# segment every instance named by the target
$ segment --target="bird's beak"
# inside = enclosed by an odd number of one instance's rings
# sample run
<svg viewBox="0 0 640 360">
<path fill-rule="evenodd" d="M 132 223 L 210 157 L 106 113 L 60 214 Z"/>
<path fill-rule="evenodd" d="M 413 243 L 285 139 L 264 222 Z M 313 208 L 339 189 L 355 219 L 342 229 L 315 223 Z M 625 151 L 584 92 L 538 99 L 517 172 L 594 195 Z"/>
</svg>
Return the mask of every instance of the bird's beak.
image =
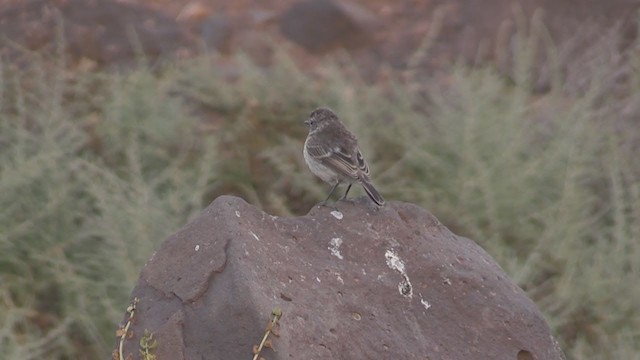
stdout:
<svg viewBox="0 0 640 360">
<path fill-rule="evenodd" d="M 309 125 L 310 124 L 308 119 L 303 122 L 305 123 L 308 127 Z"/>
</svg>

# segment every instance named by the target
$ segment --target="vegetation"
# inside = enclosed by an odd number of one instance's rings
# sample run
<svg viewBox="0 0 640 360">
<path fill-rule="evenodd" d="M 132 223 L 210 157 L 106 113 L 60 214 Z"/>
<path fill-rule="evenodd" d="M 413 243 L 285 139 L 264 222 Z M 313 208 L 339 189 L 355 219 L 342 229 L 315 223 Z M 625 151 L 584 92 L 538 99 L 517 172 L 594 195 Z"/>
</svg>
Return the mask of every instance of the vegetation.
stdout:
<svg viewBox="0 0 640 360">
<path fill-rule="evenodd" d="M 315 75 L 304 74 L 282 53 L 271 68 L 263 70 L 242 57 L 237 59 L 239 77 L 230 80 L 206 57 L 155 70 L 143 64 L 131 71 L 69 71 L 62 55 L 56 64 L 35 57 L 22 67 L 4 64 L 0 76 L 0 344 L 2 359 L 91 359 L 110 355 L 131 289 L 145 261 L 163 239 L 181 227 L 219 194 L 236 194 L 276 215 L 304 214 L 327 190 L 304 166 L 300 148 L 307 131 L 301 122 L 316 105 L 327 104 L 336 110 L 357 134 L 373 171 L 375 183 L 389 200 L 405 200 L 421 204 L 457 233 L 477 240 L 531 296 L 543 311 L 570 359 L 633 359 L 640 351 L 640 176 L 638 115 L 639 73 L 630 60 L 625 84 L 620 86 L 618 65 L 604 55 L 583 65 L 579 86 L 557 69 L 548 94 L 535 94 L 532 66 L 524 55 L 516 58 L 516 73 L 510 80 L 491 67 L 452 66 L 441 83 L 418 76 L 369 86 L 343 66 L 328 64 Z"/>
</svg>

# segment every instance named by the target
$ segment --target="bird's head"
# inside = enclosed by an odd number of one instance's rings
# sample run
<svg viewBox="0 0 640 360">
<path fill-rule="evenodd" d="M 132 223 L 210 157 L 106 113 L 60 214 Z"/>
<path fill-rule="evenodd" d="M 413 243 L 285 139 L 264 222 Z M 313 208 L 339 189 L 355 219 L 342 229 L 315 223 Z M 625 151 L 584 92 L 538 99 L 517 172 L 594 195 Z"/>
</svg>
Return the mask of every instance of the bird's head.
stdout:
<svg viewBox="0 0 640 360">
<path fill-rule="evenodd" d="M 316 109 L 311 113 L 309 117 L 304 123 L 309 126 L 309 131 L 311 132 L 316 131 L 321 129 L 331 122 L 333 121 L 337 121 L 338 119 L 337 115 L 330 109 L 325 107 L 321 107 Z"/>
</svg>

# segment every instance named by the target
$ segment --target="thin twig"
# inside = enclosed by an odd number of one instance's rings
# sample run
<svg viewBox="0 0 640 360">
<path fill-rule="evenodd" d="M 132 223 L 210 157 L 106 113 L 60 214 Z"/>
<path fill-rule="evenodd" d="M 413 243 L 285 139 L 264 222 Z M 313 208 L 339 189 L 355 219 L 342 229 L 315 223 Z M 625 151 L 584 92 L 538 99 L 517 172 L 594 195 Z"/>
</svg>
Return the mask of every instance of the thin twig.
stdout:
<svg viewBox="0 0 640 360">
<path fill-rule="evenodd" d="M 267 325 L 265 333 L 263 338 L 254 355 L 253 360 L 257 360 L 266 342 L 268 337 L 278 322 L 278 321 L 282 316 L 282 311 L 278 308 L 274 308 L 271 314 L 271 321 Z"/>
<path fill-rule="evenodd" d="M 124 342 L 127 337 L 129 329 L 133 321 L 137 304 L 139 300 L 138 298 L 134 298 L 131 304 L 127 308 L 127 312 L 129 316 L 125 325 L 119 332 L 120 337 L 119 348 L 119 360 L 124 360 L 123 351 Z"/>
</svg>

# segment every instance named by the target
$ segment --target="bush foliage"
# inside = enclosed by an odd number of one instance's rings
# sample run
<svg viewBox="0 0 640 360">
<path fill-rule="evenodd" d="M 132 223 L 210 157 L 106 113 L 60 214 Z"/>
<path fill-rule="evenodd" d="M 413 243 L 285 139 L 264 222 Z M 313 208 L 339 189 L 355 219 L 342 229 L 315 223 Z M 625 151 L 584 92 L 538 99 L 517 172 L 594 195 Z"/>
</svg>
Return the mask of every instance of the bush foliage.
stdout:
<svg viewBox="0 0 640 360">
<path fill-rule="evenodd" d="M 305 167 L 300 151 L 307 131 L 302 121 L 315 106 L 328 105 L 338 112 L 359 137 L 362 148 L 371 165 L 375 183 L 388 200 L 413 201 L 430 210 L 455 232 L 473 238 L 485 247 L 542 309 L 570 359 L 632 359 L 640 350 L 640 165 L 637 159 L 640 131 L 632 120 L 638 116 L 639 73 L 631 66 L 625 88 L 613 92 L 615 67 L 605 59 L 585 65 L 579 91 L 558 76 L 548 94 L 536 94 L 531 79 L 532 66 L 522 65 L 511 81 L 491 67 L 451 66 L 444 82 L 392 79 L 383 84 L 367 84 L 342 66 L 330 62 L 313 75 L 304 73 L 281 53 L 272 68 L 264 69 L 241 57 L 235 60 L 238 75 L 231 80 L 207 56 L 155 70 L 143 65 L 131 71 L 69 71 L 62 59 L 54 64 L 37 58 L 22 67 L 4 64 L 0 78 L 0 346 L 5 359 L 98 358 L 109 354 L 132 287 L 145 261 L 162 240 L 183 225 L 219 194 L 236 194 L 276 215 L 302 215 L 325 195 L 328 187 L 318 182 Z"/>
</svg>

